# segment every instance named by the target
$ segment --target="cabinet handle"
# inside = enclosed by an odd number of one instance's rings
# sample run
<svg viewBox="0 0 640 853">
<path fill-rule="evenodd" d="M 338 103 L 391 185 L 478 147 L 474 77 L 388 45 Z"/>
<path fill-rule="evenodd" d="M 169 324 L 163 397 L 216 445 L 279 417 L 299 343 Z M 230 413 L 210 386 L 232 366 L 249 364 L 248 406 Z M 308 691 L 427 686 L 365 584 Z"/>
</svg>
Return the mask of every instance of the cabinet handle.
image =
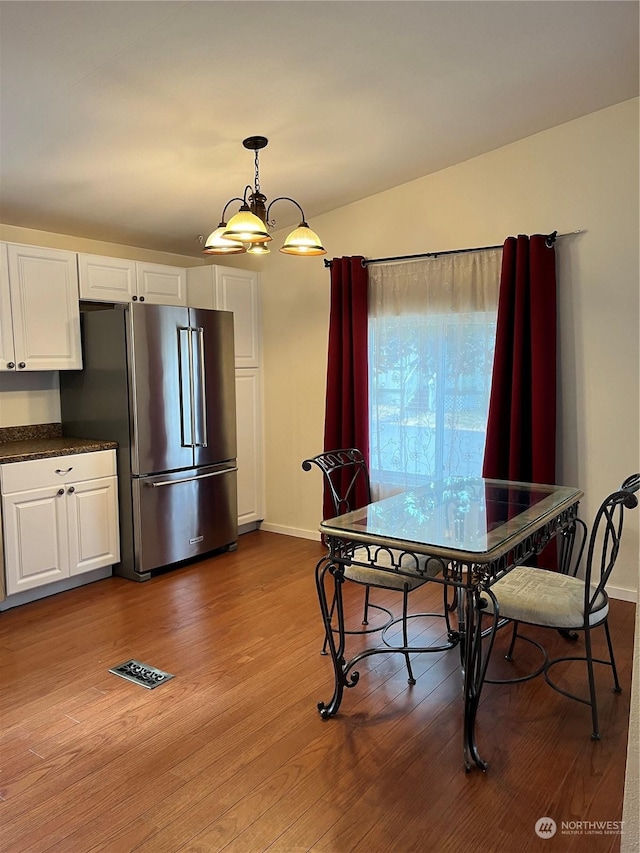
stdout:
<svg viewBox="0 0 640 853">
<path fill-rule="evenodd" d="M 140 299 L 141 302 L 144 302 L 145 301 L 145 297 L 143 296 L 141 296 Z"/>
<path fill-rule="evenodd" d="M 73 470 L 73 466 L 72 466 L 65 470 L 57 469 L 55 469 L 55 473 L 61 475 L 65 475 L 69 473 Z"/>
<path fill-rule="evenodd" d="M 20 362 L 18 365 L 19 369 L 23 369 L 26 367 L 26 363 L 24 362 Z"/>
<path fill-rule="evenodd" d="M 133 297 L 132 295 L 132 301 L 134 302 L 138 300 L 138 297 L 134 295 Z"/>
<path fill-rule="evenodd" d="M 75 487 L 71 486 L 68 490 L 68 494 L 71 494 L 75 492 Z"/>
<path fill-rule="evenodd" d="M 64 489 L 60 488 L 57 492 L 58 497 L 59 496 L 62 496 L 64 493 Z"/>
<path fill-rule="evenodd" d="M 7 368 L 10 369 L 14 369 L 15 367 L 15 362 L 11 362 L 13 361 L 7 363 Z"/>
</svg>

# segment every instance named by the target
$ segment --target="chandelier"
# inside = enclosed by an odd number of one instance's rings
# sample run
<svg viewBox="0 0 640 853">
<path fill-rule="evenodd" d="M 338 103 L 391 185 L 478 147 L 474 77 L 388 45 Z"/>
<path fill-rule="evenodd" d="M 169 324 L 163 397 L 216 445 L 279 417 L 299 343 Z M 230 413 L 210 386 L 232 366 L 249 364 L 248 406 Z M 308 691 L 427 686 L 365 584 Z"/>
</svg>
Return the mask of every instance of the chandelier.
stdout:
<svg viewBox="0 0 640 853">
<path fill-rule="evenodd" d="M 268 138 L 261 136 L 252 136 L 243 140 L 244 147 L 255 152 L 255 172 L 254 187 L 246 186 L 242 198 L 236 197 L 228 201 L 223 210 L 219 225 L 208 237 L 202 250 L 204 254 L 225 255 L 242 253 L 257 254 L 269 254 L 268 244 L 272 239 L 267 230 L 275 225 L 275 220 L 269 220 L 270 209 L 278 202 L 287 201 L 293 203 L 301 213 L 301 222 L 287 237 L 280 249 L 282 253 L 301 256 L 313 256 L 327 254 L 317 234 L 309 228 L 301 206 L 293 199 L 285 196 L 277 197 L 267 205 L 267 197 L 260 191 L 259 160 L 259 151 L 267 146 Z M 227 223 L 225 218 L 228 206 L 235 202 L 241 202 L 239 210 Z"/>
</svg>

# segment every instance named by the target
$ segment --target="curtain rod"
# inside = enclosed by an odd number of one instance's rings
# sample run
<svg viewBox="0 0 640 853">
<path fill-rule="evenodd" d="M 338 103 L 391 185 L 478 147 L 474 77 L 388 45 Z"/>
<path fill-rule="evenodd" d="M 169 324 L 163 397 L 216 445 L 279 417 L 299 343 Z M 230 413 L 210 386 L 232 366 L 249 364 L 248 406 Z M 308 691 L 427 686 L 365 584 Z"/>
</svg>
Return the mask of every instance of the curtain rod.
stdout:
<svg viewBox="0 0 640 853">
<path fill-rule="evenodd" d="M 362 260 L 362 266 L 365 267 L 371 264 L 426 258 L 435 258 L 440 256 L 490 250 L 503 248 L 503 244 L 498 245 L 478 247 L 430 252 L 418 254 Z M 552 232 L 546 236 L 546 245 L 550 248 L 555 242 L 559 238 L 583 233 L 582 229 L 561 234 L 556 231 Z M 332 260 L 325 259 L 324 264 L 325 268 L 332 266 Z"/>
</svg>

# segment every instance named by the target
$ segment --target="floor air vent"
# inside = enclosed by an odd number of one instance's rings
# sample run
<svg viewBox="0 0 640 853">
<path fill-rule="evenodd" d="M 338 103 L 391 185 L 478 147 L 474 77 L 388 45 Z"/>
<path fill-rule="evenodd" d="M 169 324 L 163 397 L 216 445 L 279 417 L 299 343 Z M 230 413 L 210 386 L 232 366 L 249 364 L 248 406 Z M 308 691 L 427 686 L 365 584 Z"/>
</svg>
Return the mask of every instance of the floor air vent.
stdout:
<svg viewBox="0 0 640 853">
<path fill-rule="evenodd" d="M 109 672 L 142 686 L 148 689 L 152 689 L 166 682 L 175 676 L 169 673 L 164 672 L 156 668 L 132 659 L 110 669 Z"/>
</svg>

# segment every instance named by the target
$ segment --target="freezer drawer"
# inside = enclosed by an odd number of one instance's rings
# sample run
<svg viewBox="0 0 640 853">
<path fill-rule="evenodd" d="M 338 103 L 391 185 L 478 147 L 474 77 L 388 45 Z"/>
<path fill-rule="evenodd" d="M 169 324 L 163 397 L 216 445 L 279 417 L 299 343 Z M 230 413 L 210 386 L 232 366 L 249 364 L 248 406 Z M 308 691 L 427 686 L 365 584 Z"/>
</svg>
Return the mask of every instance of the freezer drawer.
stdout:
<svg viewBox="0 0 640 853">
<path fill-rule="evenodd" d="M 188 559 L 237 542 L 237 503 L 236 468 L 224 465 L 132 479 L 134 522 L 134 546 L 136 571 L 142 573 Z"/>
</svg>

